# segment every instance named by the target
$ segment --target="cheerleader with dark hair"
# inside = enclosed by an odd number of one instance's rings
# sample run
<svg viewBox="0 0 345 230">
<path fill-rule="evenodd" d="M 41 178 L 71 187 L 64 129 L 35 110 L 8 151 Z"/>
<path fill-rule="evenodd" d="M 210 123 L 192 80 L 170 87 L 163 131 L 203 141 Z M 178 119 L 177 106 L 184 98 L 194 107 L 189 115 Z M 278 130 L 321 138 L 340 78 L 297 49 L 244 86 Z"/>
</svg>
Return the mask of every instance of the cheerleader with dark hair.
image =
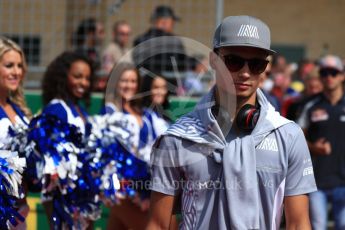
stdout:
<svg viewBox="0 0 345 230">
<path fill-rule="evenodd" d="M 65 52 L 61 54 L 50 63 L 44 75 L 42 85 L 44 107 L 40 116 L 32 126 L 35 127 L 40 126 L 53 137 L 50 137 L 43 137 L 47 143 L 38 146 L 39 150 L 44 154 L 48 151 L 51 155 L 63 147 L 63 150 L 78 153 L 77 149 L 84 149 L 82 141 L 87 132 L 88 122 L 88 114 L 83 105 L 89 106 L 90 102 L 90 91 L 93 80 L 93 68 L 90 60 L 86 57 L 80 54 L 72 52 Z M 70 186 L 67 181 L 72 177 L 79 176 L 73 174 L 77 169 L 77 154 L 68 154 L 62 163 L 61 159 L 56 160 L 57 156 L 51 158 L 55 161 L 51 164 L 56 166 L 56 169 L 46 161 L 44 171 L 49 176 L 43 180 L 43 191 L 42 199 L 49 221 L 51 228 L 58 229 L 64 226 L 64 222 L 71 225 L 71 216 L 64 218 L 66 208 L 69 214 L 74 215 L 78 217 L 80 210 L 76 211 L 74 206 L 67 208 L 63 206 L 59 212 L 58 208 L 64 201 L 68 202 L 69 196 L 67 199 L 64 195 L 72 196 L 76 185 Z M 65 142 L 71 142 L 73 147 L 71 150 L 64 146 Z M 61 170 L 64 164 L 70 165 L 67 172 Z M 85 226 L 89 225 L 92 228 L 91 220 L 87 220 Z M 61 140 L 55 143 L 48 139 Z M 74 177 L 73 181 L 77 181 Z M 57 188 L 51 189 L 55 186 Z M 61 162 L 55 163 L 60 160 Z"/>
</svg>

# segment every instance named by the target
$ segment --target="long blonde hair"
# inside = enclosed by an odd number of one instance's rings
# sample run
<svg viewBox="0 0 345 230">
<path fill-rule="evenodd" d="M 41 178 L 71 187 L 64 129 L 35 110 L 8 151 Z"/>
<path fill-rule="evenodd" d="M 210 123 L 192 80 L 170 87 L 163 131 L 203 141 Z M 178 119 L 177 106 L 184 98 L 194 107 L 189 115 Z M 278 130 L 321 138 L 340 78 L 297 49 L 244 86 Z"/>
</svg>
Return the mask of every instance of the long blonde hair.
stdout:
<svg viewBox="0 0 345 230">
<path fill-rule="evenodd" d="M 26 62 L 24 53 L 20 47 L 13 41 L 5 37 L 0 37 L 0 60 L 2 59 L 4 54 L 9 51 L 13 50 L 19 53 L 21 57 L 22 61 L 23 69 L 23 77 L 24 77 L 27 71 L 27 64 Z M 23 112 L 26 116 L 30 118 L 32 115 L 30 110 L 27 106 L 25 100 L 23 90 L 23 80 L 21 80 L 20 84 L 17 90 L 9 92 L 9 99 L 19 107 Z"/>
</svg>

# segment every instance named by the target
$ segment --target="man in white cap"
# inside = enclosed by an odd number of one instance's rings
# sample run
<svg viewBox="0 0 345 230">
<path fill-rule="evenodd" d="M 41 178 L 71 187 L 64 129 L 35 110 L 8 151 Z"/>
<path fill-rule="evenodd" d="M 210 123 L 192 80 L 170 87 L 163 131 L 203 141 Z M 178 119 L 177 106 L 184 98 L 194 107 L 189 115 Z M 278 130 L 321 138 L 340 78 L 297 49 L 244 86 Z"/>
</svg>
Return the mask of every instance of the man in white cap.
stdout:
<svg viewBox="0 0 345 230">
<path fill-rule="evenodd" d="M 324 88 L 322 93 L 317 96 L 311 101 L 305 105 L 304 109 L 298 122 L 305 131 L 310 151 L 313 157 L 313 163 L 315 170 L 315 178 L 319 190 L 310 194 L 310 206 L 312 227 L 316 230 L 327 229 L 328 211 L 328 201 L 332 202 L 333 218 L 335 222 L 335 229 L 345 229 L 345 140 L 345 100 L 343 88 L 344 76 L 344 67 L 340 58 L 333 55 L 328 55 L 320 59 L 319 63 L 320 67 L 319 74 Z"/>
<path fill-rule="evenodd" d="M 286 217 L 287 229 L 310 229 L 307 194 L 316 190 L 312 166 L 307 144 L 302 131 L 298 125 L 280 116 L 269 103 L 259 87 L 260 77 L 268 64 L 267 57 L 274 52 L 270 48 L 270 32 L 268 26 L 257 18 L 246 16 L 233 16 L 225 18 L 215 31 L 213 42 L 213 50 L 210 54 L 210 64 L 216 74 L 216 84 L 207 95 L 203 97 L 192 112 L 179 119 L 156 143 L 152 152 L 152 181 L 151 214 L 147 229 L 168 229 L 174 203 L 181 194 L 181 208 L 182 216 L 181 229 L 279 229 L 281 216 L 284 208 Z"/>
</svg>

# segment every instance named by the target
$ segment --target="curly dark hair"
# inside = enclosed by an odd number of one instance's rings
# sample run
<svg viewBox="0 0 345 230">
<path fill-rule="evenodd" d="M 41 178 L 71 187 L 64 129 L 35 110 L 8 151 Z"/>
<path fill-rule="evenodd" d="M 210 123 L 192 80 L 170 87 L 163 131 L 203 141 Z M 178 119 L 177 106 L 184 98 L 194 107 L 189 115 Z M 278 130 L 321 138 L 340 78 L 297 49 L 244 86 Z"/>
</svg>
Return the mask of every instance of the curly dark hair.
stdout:
<svg viewBox="0 0 345 230">
<path fill-rule="evenodd" d="M 82 61 L 86 63 L 90 66 L 91 71 L 90 80 L 90 89 L 91 89 L 93 84 L 94 78 L 94 70 L 91 61 L 85 56 L 81 54 L 73 52 L 67 51 L 57 57 L 48 65 L 47 69 L 44 74 L 42 82 L 42 90 L 43 106 L 47 105 L 51 100 L 55 98 L 59 98 L 65 101 L 71 100 L 72 98 L 69 92 L 67 84 L 68 78 L 68 73 L 73 63 L 77 61 Z M 87 108 L 90 104 L 91 90 L 90 90 L 88 90 L 82 99 L 84 102 Z"/>
</svg>

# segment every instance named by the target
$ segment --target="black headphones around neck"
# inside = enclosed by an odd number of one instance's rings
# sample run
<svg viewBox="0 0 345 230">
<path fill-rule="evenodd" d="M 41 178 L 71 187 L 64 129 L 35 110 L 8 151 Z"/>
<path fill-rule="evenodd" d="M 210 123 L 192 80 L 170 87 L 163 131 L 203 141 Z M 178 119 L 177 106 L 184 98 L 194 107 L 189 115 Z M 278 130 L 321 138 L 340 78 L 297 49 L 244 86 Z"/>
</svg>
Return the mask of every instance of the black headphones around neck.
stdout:
<svg viewBox="0 0 345 230">
<path fill-rule="evenodd" d="M 235 121 L 238 129 L 242 131 L 247 133 L 252 131 L 255 127 L 258 120 L 259 119 L 260 111 L 259 105 L 244 104 L 237 114 L 236 119 Z M 219 107 L 220 106 L 216 105 L 212 107 L 212 112 L 216 118 L 219 111 Z"/>
<path fill-rule="evenodd" d="M 237 114 L 236 119 L 236 124 L 239 129 L 246 132 L 250 132 L 254 129 L 257 122 L 260 114 L 260 110 L 258 106 L 253 105 L 249 104 L 245 104 L 239 111 Z"/>
</svg>

